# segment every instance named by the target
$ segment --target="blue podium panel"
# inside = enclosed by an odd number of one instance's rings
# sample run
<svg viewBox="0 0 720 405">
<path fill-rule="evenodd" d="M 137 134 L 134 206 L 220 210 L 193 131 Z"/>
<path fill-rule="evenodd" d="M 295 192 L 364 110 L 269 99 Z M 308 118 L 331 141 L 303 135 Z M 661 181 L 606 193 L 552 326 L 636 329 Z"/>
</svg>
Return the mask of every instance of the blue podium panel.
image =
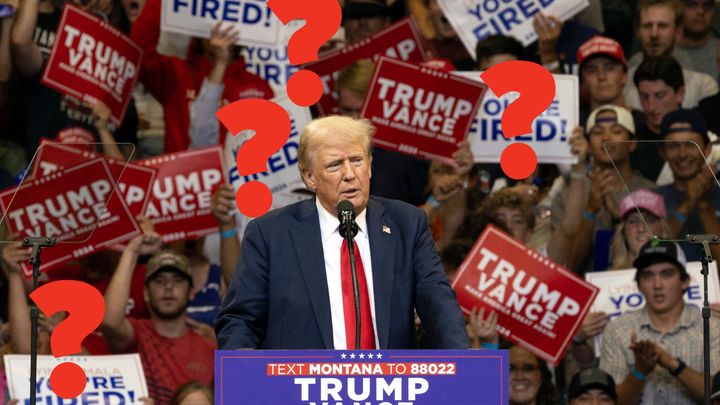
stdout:
<svg viewBox="0 0 720 405">
<path fill-rule="evenodd" d="M 215 403 L 222 405 L 252 404 L 315 405 L 378 405 L 445 404 L 462 405 L 467 404 L 508 405 L 508 362 L 507 351 L 485 350 L 376 350 L 341 351 L 327 350 L 288 351 L 244 351 L 215 351 Z"/>
</svg>

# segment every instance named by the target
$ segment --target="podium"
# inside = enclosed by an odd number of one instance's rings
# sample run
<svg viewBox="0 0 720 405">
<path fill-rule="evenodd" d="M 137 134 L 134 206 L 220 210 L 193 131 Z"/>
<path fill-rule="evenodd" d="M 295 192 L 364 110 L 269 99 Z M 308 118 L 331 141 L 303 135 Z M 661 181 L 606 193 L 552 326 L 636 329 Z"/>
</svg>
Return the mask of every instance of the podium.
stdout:
<svg viewBox="0 0 720 405">
<path fill-rule="evenodd" d="M 215 351 L 215 404 L 222 404 L 355 405 L 466 404 L 504 405 L 508 403 L 508 351 L 490 350 L 340 350 L 266 351 Z"/>
</svg>

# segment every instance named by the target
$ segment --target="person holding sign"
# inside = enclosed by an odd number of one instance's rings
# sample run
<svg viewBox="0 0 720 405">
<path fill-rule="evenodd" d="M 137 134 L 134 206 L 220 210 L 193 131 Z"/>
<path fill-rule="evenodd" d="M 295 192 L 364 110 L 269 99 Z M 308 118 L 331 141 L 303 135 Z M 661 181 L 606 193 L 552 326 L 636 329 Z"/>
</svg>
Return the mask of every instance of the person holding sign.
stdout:
<svg viewBox="0 0 720 405">
<path fill-rule="evenodd" d="M 215 325 L 220 349 L 330 349 L 343 350 L 355 348 L 355 313 L 348 247 L 339 234 L 338 203 L 348 200 L 354 208 L 358 231 L 354 243 L 359 288 L 361 349 L 399 349 L 416 347 L 415 310 L 421 319 L 429 347 L 441 349 L 466 349 L 469 344 L 462 313 L 435 251 L 425 214 L 419 209 L 402 202 L 370 196 L 371 158 L 372 137 L 375 129 L 369 121 L 340 116 L 332 116 L 313 120 L 302 131 L 299 142 L 299 167 L 305 184 L 317 196 L 271 212 L 250 222 L 245 233 L 239 265 Z"/>
<path fill-rule="evenodd" d="M 633 264 L 637 269 L 635 279 L 646 304 L 644 308 L 621 315 L 610 322 L 604 333 L 599 367 L 621 383 L 617 387 L 618 403 L 655 403 L 662 398 L 666 403 L 679 404 L 694 404 L 703 400 L 703 360 L 702 337 L 702 318 L 698 309 L 685 304 L 683 297 L 690 278 L 685 268 L 686 262 L 682 249 L 675 243 L 655 239 L 645 244 Z M 710 318 L 711 352 L 710 372 L 714 375 L 720 368 L 720 322 L 715 318 Z"/>
<path fill-rule="evenodd" d="M 148 221 L 143 222 L 144 233 L 131 240 L 123 253 L 105 294 L 106 309 L 100 328 L 112 353 L 139 352 L 148 384 L 149 396 L 159 404 L 167 404 L 175 389 L 189 380 L 196 380 L 208 385 L 212 384 L 215 343 L 192 330 L 186 319 L 186 310 L 193 297 L 191 268 L 187 258 L 170 250 L 160 251 L 161 236 L 153 231 Z M 156 253 L 147 264 L 144 296 L 151 313 L 151 319 L 139 319 L 126 317 L 125 310 L 131 279 L 140 256 Z"/>
</svg>

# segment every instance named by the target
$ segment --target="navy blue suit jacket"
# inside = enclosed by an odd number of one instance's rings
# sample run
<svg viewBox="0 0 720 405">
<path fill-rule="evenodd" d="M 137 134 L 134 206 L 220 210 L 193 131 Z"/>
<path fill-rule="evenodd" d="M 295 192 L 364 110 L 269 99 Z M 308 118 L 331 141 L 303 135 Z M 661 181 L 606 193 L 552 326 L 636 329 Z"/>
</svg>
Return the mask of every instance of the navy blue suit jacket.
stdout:
<svg viewBox="0 0 720 405">
<path fill-rule="evenodd" d="M 247 227 L 237 270 L 215 324 L 219 348 L 225 350 L 248 348 L 257 349 L 334 349 L 329 297 L 317 207 L 313 198 L 271 212 L 250 222 Z M 367 225 L 371 254 L 377 331 L 380 349 L 404 349 L 416 347 L 414 312 L 415 308 L 427 333 L 426 339 L 431 348 L 446 349 L 465 349 L 469 344 L 462 313 L 435 251 L 434 242 L 428 230 L 428 222 L 423 210 L 399 201 L 370 197 L 367 208 Z"/>
</svg>

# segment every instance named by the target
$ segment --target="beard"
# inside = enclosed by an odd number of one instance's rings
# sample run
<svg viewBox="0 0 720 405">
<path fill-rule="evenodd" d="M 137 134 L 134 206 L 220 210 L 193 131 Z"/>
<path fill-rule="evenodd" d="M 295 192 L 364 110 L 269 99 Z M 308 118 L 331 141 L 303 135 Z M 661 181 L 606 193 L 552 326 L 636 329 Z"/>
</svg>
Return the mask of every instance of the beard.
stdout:
<svg viewBox="0 0 720 405">
<path fill-rule="evenodd" d="M 184 316 L 187 308 L 189 305 L 189 301 L 187 301 L 183 304 L 179 306 L 175 309 L 166 310 L 161 308 L 154 302 L 151 299 L 148 303 L 149 308 L 152 314 L 156 317 L 161 320 L 174 320 Z"/>
<path fill-rule="evenodd" d="M 700 40 L 706 37 L 708 33 L 708 30 L 700 31 L 692 31 L 684 28 L 683 35 L 691 40 L 696 40 L 694 41 Z"/>
</svg>

